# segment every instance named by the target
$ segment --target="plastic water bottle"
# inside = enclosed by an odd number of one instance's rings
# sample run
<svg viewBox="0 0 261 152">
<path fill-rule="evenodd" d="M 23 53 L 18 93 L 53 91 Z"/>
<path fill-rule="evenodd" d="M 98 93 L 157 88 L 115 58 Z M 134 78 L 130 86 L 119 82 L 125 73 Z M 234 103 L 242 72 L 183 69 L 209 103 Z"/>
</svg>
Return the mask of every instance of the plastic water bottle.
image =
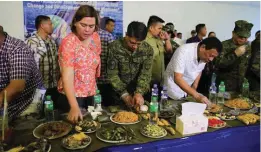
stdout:
<svg viewBox="0 0 261 152">
<path fill-rule="evenodd" d="M 100 90 L 96 90 L 96 95 L 94 97 L 94 108 L 96 112 L 102 111 L 102 108 L 101 103 L 102 99 L 100 94 Z"/>
<path fill-rule="evenodd" d="M 156 96 L 152 96 L 152 99 L 151 99 L 149 111 L 150 111 L 150 124 L 157 124 L 158 116 L 158 104 L 157 97 Z"/>
<path fill-rule="evenodd" d="M 163 111 L 167 111 L 168 109 L 169 108 L 167 103 L 168 101 L 167 89 L 164 85 L 163 88 L 163 90 L 161 92 L 161 98 L 159 106 L 160 110 L 159 108 L 160 112 Z"/>
<path fill-rule="evenodd" d="M 215 104 L 218 102 L 216 101 L 217 95 L 217 88 L 215 83 L 212 83 L 209 90 L 209 98 L 210 102 L 214 103 Z"/>
<path fill-rule="evenodd" d="M 219 86 L 219 91 L 217 97 L 217 103 L 220 104 L 224 104 L 224 97 L 225 89 L 225 85 L 223 81 L 222 80 Z"/>
<path fill-rule="evenodd" d="M 157 102 L 158 100 L 158 88 L 157 84 L 154 84 L 152 90 L 152 97 L 157 97 Z"/>
<path fill-rule="evenodd" d="M 3 122 L 4 108 L 1 108 L 0 111 L 0 130 L 2 134 L 2 129 L 5 129 L 3 130 L 6 131 L 7 130 L 9 126 L 8 125 L 8 115 L 6 112 L 6 117 L 4 122 Z M 2 127 L 2 123 L 4 123 L 4 128 L 3 128 Z"/>
<path fill-rule="evenodd" d="M 211 79 L 211 84 L 215 83 L 216 79 L 216 75 L 217 74 L 213 73 Z"/>
<path fill-rule="evenodd" d="M 51 100 L 51 96 L 47 95 L 49 96 L 46 96 L 46 99 L 44 103 L 45 106 L 44 107 L 45 111 L 44 109 L 45 113 L 45 117 L 46 121 L 53 121 L 54 119 L 54 112 L 53 101 Z"/>
<path fill-rule="evenodd" d="M 247 79 L 245 78 L 244 77 L 244 81 L 242 85 L 242 96 L 248 98 L 249 96 L 249 84 Z"/>
</svg>

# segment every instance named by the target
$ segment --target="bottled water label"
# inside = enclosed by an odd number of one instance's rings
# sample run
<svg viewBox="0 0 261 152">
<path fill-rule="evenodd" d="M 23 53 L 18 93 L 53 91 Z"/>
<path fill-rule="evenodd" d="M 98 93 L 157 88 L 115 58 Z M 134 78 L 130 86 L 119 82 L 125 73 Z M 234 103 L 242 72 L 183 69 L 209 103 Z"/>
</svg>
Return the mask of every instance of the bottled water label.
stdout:
<svg viewBox="0 0 261 152">
<path fill-rule="evenodd" d="M 101 96 L 100 95 L 96 95 L 95 97 L 94 95 L 94 101 L 96 104 L 100 104 L 101 102 Z"/>
<path fill-rule="evenodd" d="M 53 110 L 53 105 L 51 101 L 45 101 L 45 108 L 48 110 Z"/>
<path fill-rule="evenodd" d="M 155 105 L 150 105 L 150 112 L 158 112 L 158 105 L 154 104 Z"/>
</svg>

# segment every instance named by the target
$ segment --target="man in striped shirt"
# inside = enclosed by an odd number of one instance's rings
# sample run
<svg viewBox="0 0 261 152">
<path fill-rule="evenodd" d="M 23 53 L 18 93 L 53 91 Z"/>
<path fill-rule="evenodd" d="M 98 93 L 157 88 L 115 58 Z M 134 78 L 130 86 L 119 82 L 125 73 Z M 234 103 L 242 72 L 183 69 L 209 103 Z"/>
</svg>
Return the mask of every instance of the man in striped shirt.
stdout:
<svg viewBox="0 0 261 152">
<path fill-rule="evenodd" d="M 46 91 L 46 95 L 51 95 L 52 99 L 53 100 L 55 105 L 59 94 L 57 90 L 57 81 L 59 77 L 58 59 L 57 52 L 57 47 L 55 42 L 50 35 L 53 33 L 53 29 L 51 19 L 47 16 L 40 15 L 36 17 L 35 22 L 35 27 L 38 31 L 26 40 L 26 44 L 32 49 L 34 53 L 34 57 L 36 61 L 37 65 L 41 72 L 43 79 L 44 85 L 47 90 Z"/>
<path fill-rule="evenodd" d="M 22 41 L 18 39 L 11 37 L 3 31 L 2 27 L 0 25 L 0 72 L 0 107 L 2 110 L 4 98 L 4 93 L 5 89 L 7 92 L 8 112 L 9 120 L 14 118 L 18 116 L 29 106 L 33 99 L 35 92 L 36 88 L 42 84 L 40 72 L 37 69 L 36 63 L 33 57 L 33 54 L 29 47 Z"/>
<path fill-rule="evenodd" d="M 114 38 L 112 34 L 104 30 L 100 29 L 98 32 L 99 36 L 100 36 L 102 52 L 101 53 L 101 74 L 99 78 L 98 79 L 98 87 L 101 92 L 102 98 L 104 102 L 104 105 L 107 106 L 111 105 L 111 94 L 109 90 L 112 90 L 112 87 L 107 77 L 107 65 L 108 51 L 108 47 L 110 43 L 114 41 Z"/>
</svg>

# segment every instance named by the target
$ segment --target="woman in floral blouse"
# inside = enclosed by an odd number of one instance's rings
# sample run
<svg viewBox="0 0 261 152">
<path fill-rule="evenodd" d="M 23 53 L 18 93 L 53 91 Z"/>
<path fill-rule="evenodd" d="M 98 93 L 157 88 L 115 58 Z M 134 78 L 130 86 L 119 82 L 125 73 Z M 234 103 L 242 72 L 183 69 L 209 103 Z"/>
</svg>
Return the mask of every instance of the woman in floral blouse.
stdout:
<svg viewBox="0 0 261 152">
<path fill-rule="evenodd" d="M 92 104 L 93 97 L 96 92 L 96 78 L 100 76 L 100 59 L 101 47 L 100 38 L 96 31 L 97 31 L 98 27 L 98 18 L 96 10 L 91 6 L 86 5 L 82 5 L 76 12 L 73 18 L 71 26 L 72 33 L 71 33 L 64 38 L 61 43 L 58 54 L 60 67 L 61 71 L 61 77 L 62 83 L 58 87 L 59 92 L 62 93 L 58 100 L 59 109 L 65 112 L 69 111 L 68 118 L 70 121 L 75 122 L 82 118 L 81 108 L 86 108 Z"/>
</svg>

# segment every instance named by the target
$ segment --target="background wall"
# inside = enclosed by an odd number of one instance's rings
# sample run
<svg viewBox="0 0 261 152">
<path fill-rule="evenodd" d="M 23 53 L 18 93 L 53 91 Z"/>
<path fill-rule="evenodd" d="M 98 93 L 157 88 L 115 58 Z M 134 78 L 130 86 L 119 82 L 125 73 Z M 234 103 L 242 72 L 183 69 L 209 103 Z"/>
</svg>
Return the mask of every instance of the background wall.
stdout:
<svg viewBox="0 0 261 152">
<path fill-rule="evenodd" d="M 10 35 L 20 39 L 24 40 L 24 33 L 23 8 L 23 2 L 21 1 L 0 1 L 0 25 L 2 25 L 5 31 Z"/>
<path fill-rule="evenodd" d="M 158 2 L 134 2 L 130 1 L 124 2 L 123 9 L 124 10 L 123 17 L 123 23 L 124 31 L 126 31 L 128 25 L 131 21 L 136 20 L 144 22 L 146 25 L 150 15 L 156 15 L 160 17 L 166 22 L 173 22 L 177 31 L 183 33 L 183 39 L 187 39 L 190 35 L 191 30 L 195 29 L 195 26 L 199 23 L 205 23 L 207 27 L 208 32 L 212 31 L 216 31 L 217 37 L 221 40 L 231 38 L 233 29 L 234 29 L 235 21 L 241 19 L 246 20 L 254 24 L 254 26 L 252 29 L 252 35 L 250 39 L 251 41 L 254 37 L 254 33 L 258 30 L 260 30 L 260 2 L 184 2 L 180 1 Z"/>
<path fill-rule="evenodd" d="M 206 23 L 208 32 L 215 31 L 219 39 L 223 40 L 231 38 L 231 33 L 234 27 L 234 21 L 241 19 L 246 20 L 254 24 L 252 31 L 252 35 L 250 40 L 254 40 L 254 35 L 257 30 L 260 30 L 260 2 L 183 2 L 179 1 L 167 2 L 149 2 L 125 1 L 123 4 L 123 27 L 125 32 L 129 23 L 135 20 L 144 22 L 146 25 L 150 15 L 156 15 L 162 18 L 167 22 L 173 22 L 175 25 L 175 27 L 178 31 L 183 33 L 183 39 L 187 39 L 190 35 L 190 31 L 195 28 L 198 23 Z M 2 1 L 0 3 L 0 23 L 9 34 L 18 38 L 24 39 L 23 15 L 23 11 L 22 2 Z"/>
</svg>

